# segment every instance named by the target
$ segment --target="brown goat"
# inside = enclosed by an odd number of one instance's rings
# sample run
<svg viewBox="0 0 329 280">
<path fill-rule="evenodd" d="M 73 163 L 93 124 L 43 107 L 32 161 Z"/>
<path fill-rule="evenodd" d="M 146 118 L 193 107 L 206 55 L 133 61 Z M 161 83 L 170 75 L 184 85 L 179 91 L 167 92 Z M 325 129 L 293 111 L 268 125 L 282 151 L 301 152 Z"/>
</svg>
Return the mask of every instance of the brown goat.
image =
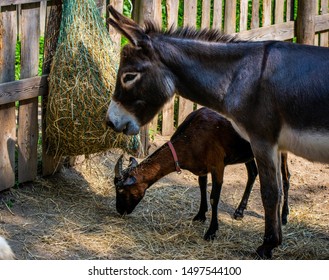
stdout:
<svg viewBox="0 0 329 280">
<path fill-rule="evenodd" d="M 177 129 L 171 138 L 171 142 L 175 148 L 179 162 L 179 166 L 183 169 L 188 170 L 199 177 L 199 183 L 201 194 L 201 201 L 199 211 L 193 220 L 196 221 L 206 221 L 205 213 L 208 211 L 207 202 L 207 174 L 211 172 L 212 180 L 212 188 L 210 196 L 210 200 L 212 209 L 212 215 L 210 225 L 204 237 L 207 240 L 214 239 L 218 226 L 218 215 L 217 211 L 223 180 L 224 170 L 225 166 L 240 163 L 245 163 L 248 173 L 248 180 L 243 197 L 239 205 L 234 214 L 234 218 L 239 219 L 243 218 L 243 213 L 247 205 L 250 193 L 258 173 L 256 165 L 250 144 L 240 136 L 233 128 L 230 122 L 219 114 L 205 107 L 191 113 Z M 130 214 L 144 196 L 146 190 L 154 183 L 161 178 L 170 173 L 176 171 L 176 167 L 173 156 L 168 144 L 164 144 L 146 159 L 139 164 L 134 158 L 130 158 L 130 163 L 128 169 L 122 170 L 122 155 L 119 159 L 115 168 L 116 206 L 117 210 L 121 215 L 126 214 Z M 287 163 L 287 154 L 282 153 L 282 176 L 284 184 L 284 203 L 282 211 L 282 223 L 287 223 L 288 205 L 289 173 Z"/>
</svg>

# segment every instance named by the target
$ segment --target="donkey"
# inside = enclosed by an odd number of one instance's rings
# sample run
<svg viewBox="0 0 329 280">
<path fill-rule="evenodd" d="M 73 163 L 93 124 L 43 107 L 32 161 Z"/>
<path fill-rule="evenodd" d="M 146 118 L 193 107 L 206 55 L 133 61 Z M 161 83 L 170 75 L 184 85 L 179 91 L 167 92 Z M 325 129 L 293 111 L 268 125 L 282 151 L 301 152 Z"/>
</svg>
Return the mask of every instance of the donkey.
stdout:
<svg viewBox="0 0 329 280">
<path fill-rule="evenodd" d="M 199 210 L 193 220 L 205 222 L 207 209 L 207 174 L 211 172 L 212 182 L 212 187 L 210 198 L 212 213 L 210 225 L 204 236 L 204 240 L 211 240 L 215 238 L 218 227 L 218 207 L 223 181 L 225 166 L 240 163 L 245 163 L 248 174 L 248 179 L 243 197 L 234 214 L 234 219 L 242 219 L 254 183 L 258 173 L 253 154 L 249 143 L 241 137 L 233 128 L 230 122 L 213 110 L 204 107 L 191 113 L 181 124 L 168 142 L 161 147 L 139 164 L 131 157 L 128 169 L 122 170 L 122 155 L 118 160 L 115 167 L 116 205 L 117 211 L 122 215 L 131 213 L 145 195 L 146 190 L 161 178 L 172 172 L 180 172 L 180 168 L 188 170 L 197 175 L 201 194 L 201 201 Z M 284 183 L 284 204 L 282 210 L 282 223 L 286 224 L 289 210 L 288 205 L 289 173 L 287 161 L 287 154 L 282 154 L 282 179 Z"/>
<path fill-rule="evenodd" d="M 108 22 L 131 42 L 121 50 L 121 57 L 115 90 L 110 103 L 106 118 L 108 125 L 118 132 L 129 134 L 137 134 L 141 126 L 149 122 L 168 100 L 172 98 L 175 92 L 184 97 L 223 114 L 227 118 L 231 120 L 241 136 L 250 142 L 256 160 L 260 178 L 262 200 L 265 212 L 265 230 L 263 242 L 257 249 L 257 254 L 262 258 L 271 258 L 273 249 L 282 244 L 282 234 L 280 218 L 280 199 L 282 191 L 282 183 L 280 179 L 280 151 L 291 152 L 308 160 L 329 163 L 329 49 L 325 48 L 278 41 L 264 41 L 252 42 L 239 40 L 235 37 L 221 34 L 218 30 L 196 30 L 189 27 L 181 29 L 162 31 L 151 23 L 146 23 L 145 29 L 110 7 L 111 17 Z"/>
</svg>

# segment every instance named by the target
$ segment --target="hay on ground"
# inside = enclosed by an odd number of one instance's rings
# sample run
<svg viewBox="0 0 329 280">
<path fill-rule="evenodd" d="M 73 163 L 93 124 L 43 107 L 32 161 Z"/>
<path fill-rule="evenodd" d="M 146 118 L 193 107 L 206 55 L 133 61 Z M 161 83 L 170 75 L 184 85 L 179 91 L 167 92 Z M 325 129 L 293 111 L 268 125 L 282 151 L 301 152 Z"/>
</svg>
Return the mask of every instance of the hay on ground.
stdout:
<svg viewBox="0 0 329 280">
<path fill-rule="evenodd" d="M 233 220 L 232 215 L 242 196 L 246 177 L 240 181 L 227 175 L 219 206 L 219 229 L 216 240 L 209 242 L 202 239 L 209 225 L 211 210 L 207 214 L 207 221 L 203 223 L 191 221 L 199 209 L 200 195 L 196 177 L 185 171 L 180 175 L 174 173 L 158 182 L 148 190 L 145 196 L 132 214 L 122 217 L 115 210 L 115 189 L 113 185 L 113 171 L 115 163 L 120 154 L 107 154 L 95 158 L 73 169 L 65 169 L 54 177 L 40 179 L 31 186 L 17 190 L 13 188 L 11 196 L 3 197 L 3 201 L 11 205 L 11 214 L 0 199 L 0 234 L 6 237 L 13 246 L 14 252 L 19 259 L 163 259 L 211 260 L 256 259 L 255 249 L 262 241 L 264 230 L 264 219 L 259 190 L 259 183 L 257 182 L 248 204 L 248 208 L 242 221 Z M 319 201 L 313 195 L 306 199 L 298 192 L 298 188 L 306 188 L 295 183 L 303 177 L 296 172 L 292 178 L 289 223 L 283 227 L 283 244 L 274 250 L 274 259 L 294 260 L 307 259 L 329 259 L 328 202 L 325 198 Z M 231 166 L 232 174 L 246 175 L 245 167 Z M 317 188 L 318 198 L 328 195 L 328 187 L 321 189 L 315 184 L 312 188 Z"/>
</svg>

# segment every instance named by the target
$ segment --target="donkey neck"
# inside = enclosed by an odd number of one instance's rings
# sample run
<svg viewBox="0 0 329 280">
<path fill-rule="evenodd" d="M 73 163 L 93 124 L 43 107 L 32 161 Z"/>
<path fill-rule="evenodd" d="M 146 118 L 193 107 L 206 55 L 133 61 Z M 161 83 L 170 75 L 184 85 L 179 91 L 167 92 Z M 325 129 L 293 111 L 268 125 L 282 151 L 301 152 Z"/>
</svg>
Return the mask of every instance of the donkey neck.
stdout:
<svg viewBox="0 0 329 280">
<path fill-rule="evenodd" d="M 175 83 L 178 94 L 199 104 L 218 110 L 222 111 L 223 101 L 227 92 L 229 91 L 232 81 L 239 76 L 243 75 L 241 71 L 245 69 L 247 63 L 251 60 L 253 55 L 260 52 L 262 48 L 261 42 L 233 42 L 227 43 L 211 42 L 189 39 L 174 38 L 163 36 L 157 40 L 153 40 L 155 47 L 162 62 L 171 72 L 175 78 Z"/>
</svg>

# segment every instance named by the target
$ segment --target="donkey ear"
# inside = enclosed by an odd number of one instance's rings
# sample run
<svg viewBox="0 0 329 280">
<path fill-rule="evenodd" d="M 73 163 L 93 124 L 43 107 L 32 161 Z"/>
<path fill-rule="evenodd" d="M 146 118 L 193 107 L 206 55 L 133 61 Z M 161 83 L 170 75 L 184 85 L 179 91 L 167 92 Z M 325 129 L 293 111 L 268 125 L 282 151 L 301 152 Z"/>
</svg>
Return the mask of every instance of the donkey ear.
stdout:
<svg viewBox="0 0 329 280">
<path fill-rule="evenodd" d="M 124 16 L 115 9 L 114 9 L 112 5 L 109 5 L 108 8 L 109 12 L 112 16 L 113 18 L 108 18 L 108 23 L 125 37 L 136 47 L 140 47 L 143 45 L 145 45 L 145 41 L 149 41 L 150 39 L 149 37 L 139 25 L 132 20 L 127 17 Z"/>
</svg>

